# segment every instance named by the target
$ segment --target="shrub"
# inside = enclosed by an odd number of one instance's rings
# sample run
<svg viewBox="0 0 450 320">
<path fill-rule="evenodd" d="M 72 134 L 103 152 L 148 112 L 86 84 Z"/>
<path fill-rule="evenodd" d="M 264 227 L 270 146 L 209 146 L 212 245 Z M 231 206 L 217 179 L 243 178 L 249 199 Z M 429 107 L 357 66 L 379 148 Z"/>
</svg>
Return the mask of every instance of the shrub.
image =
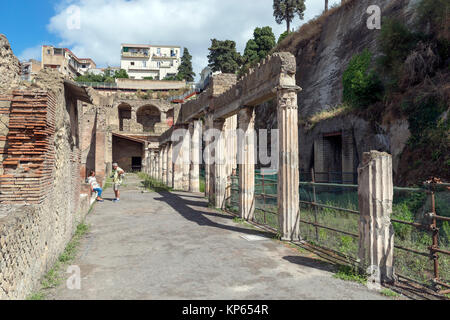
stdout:
<svg viewBox="0 0 450 320">
<path fill-rule="evenodd" d="M 433 33 L 437 36 L 448 37 L 449 35 L 449 26 L 450 22 L 448 17 L 450 8 L 450 2 L 447 0 L 422 0 L 418 5 L 417 11 L 418 13 L 418 23 L 424 25 L 430 24 Z"/>
<path fill-rule="evenodd" d="M 386 19 L 382 26 L 379 42 L 383 55 L 380 60 L 380 64 L 387 70 L 398 71 L 400 66 L 407 57 L 409 53 L 416 45 L 419 39 L 418 35 L 413 33 L 401 22 L 395 19 Z"/>
<path fill-rule="evenodd" d="M 343 75 L 343 88 L 344 86 L 343 98 L 344 102 L 356 107 L 364 107 L 381 100 L 383 89 L 382 83 L 373 70 L 370 70 L 372 55 L 366 48 L 362 53 L 354 56 L 350 61 L 348 66 Z"/>
<path fill-rule="evenodd" d="M 397 204 L 393 206 L 393 217 L 396 219 L 407 222 L 414 222 L 414 214 L 410 210 L 406 202 L 402 202 L 404 203 Z M 411 229 L 409 225 L 393 222 L 392 224 L 395 232 L 395 236 L 400 238 L 402 240 L 406 240 L 410 235 Z"/>
<path fill-rule="evenodd" d="M 425 136 L 427 129 L 436 127 L 439 118 L 446 108 L 446 104 L 442 102 L 437 95 L 428 95 L 426 96 L 420 96 L 413 100 L 405 100 L 402 104 L 403 112 L 407 115 L 411 133 L 412 133 L 412 143 L 415 144 Z"/>
</svg>

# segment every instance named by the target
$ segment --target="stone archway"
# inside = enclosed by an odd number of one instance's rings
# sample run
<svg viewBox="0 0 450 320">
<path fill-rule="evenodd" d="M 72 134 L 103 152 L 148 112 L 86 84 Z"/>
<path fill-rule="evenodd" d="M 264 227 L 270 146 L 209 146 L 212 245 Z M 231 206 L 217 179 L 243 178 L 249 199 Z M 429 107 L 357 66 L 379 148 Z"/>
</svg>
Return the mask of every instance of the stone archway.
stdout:
<svg viewBox="0 0 450 320">
<path fill-rule="evenodd" d="M 129 104 L 123 103 L 118 106 L 119 127 L 119 131 L 130 131 L 130 122 L 132 118 L 132 108 Z"/>
<path fill-rule="evenodd" d="M 155 130 L 155 126 L 156 124 L 161 122 L 161 113 L 159 109 L 155 106 L 151 105 L 147 105 L 140 107 L 137 111 L 136 116 L 137 114 L 137 123 L 141 124 L 144 132 L 154 132 Z"/>
</svg>

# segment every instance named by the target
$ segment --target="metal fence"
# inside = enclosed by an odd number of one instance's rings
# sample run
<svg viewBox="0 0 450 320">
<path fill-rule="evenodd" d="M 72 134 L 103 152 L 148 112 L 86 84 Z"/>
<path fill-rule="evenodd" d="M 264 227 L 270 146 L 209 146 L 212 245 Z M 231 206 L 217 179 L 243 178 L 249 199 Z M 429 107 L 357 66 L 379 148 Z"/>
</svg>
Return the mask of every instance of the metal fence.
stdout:
<svg viewBox="0 0 450 320">
<path fill-rule="evenodd" d="M 428 184 L 421 188 L 394 188 L 393 214 L 391 219 L 394 232 L 394 265 L 398 277 L 429 287 L 442 294 L 450 293 L 450 184 Z M 359 231 L 358 185 L 354 184 L 330 183 L 314 182 L 316 175 L 312 173 L 313 181 L 306 183 L 307 175 L 301 176 L 300 189 L 300 229 L 302 240 L 318 248 L 324 249 L 353 264 L 358 263 Z M 277 174 L 258 170 L 255 174 L 255 212 L 254 221 L 278 231 L 277 196 Z M 239 179 L 236 175 L 230 177 L 230 189 L 229 210 L 239 214 Z"/>
<path fill-rule="evenodd" d="M 277 195 L 278 177 L 277 172 L 266 170 L 256 170 L 255 175 L 255 208 L 254 221 L 275 230 L 278 230 L 278 201 Z"/>
<path fill-rule="evenodd" d="M 394 245 L 394 263 L 397 275 L 401 278 L 427 286 L 442 294 L 450 293 L 450 199 L 449 184 L 427 184 L 420 188 L 394 188 L 394 196 L 393 213 L 391 219 L 395 234 Z"/>
</svg>

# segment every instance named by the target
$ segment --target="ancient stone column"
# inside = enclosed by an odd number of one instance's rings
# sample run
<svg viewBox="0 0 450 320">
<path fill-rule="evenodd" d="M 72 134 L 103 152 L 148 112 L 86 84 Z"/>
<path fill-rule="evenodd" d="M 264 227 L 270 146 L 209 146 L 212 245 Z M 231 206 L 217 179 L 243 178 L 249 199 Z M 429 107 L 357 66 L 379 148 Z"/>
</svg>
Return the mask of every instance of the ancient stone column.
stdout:
<svg viewBox="0 0 450 320">
<path fill-rule="evenodd" d="M 191 160 L 190 159 L 190 151 L 191 141 L 190 137 L 189 130 L 187 129 L 183 138 L 183 142 L 182 146 L 183 150 L 182 154 L 183 156 L 183 164 L 182 169 L 183 173 L 182 180 L 183 187 L 182 190 L 188 192 L 189 190 L 190 167 Z"/>
<path fill-rule="evenodd" d="M 216 140 L 214 151 L 215 151 L 214 160 L 214 180 L 215 184 L 214 197 L 215 201 L 214 202 L 216 208 L 221 209 L 225 208 L 226 192 L 227 181 L 226 166 L 226 152 L 227 154 L 225 139 L 225 134 L 224 129 L 225 120 L 220 119 L 214 121 L 214 129 L 216 129 L 218 134 L 215 138 Z"/>
<path fill-rule="evenodd" d="M 173 154 L 173 150 L 172 143 L 169 143 L 167 149 L 167 186 L 173 188 L 173 158 L 172 160 Z"/>
<path fill-rule="evenodd" d="M 191 163 L 190 168 L 189 191 L 197 193 L 200 192 L 200 171 L 201 143 L 201 127 L 202 125 L 200 120 L 196 120 L 189 126 L 190 136 L 191 140 L 190 141 Z"/>
<path fill-rule="evenodd" d="M 231 177 L 233 173 L 233 170 L 237 168 L 237 138 L 236 134 L 237 126 L 237 115 L 234 115 L 226 119 L 226 148 L 227 152 L 226 157 L 227 157 L 226 164 L 227 183 L 226 194 L 227 204 L 229 205 L 231 204 L 232 186 L 232 181 Z"/>
<path fill-rule="evenodd" d="M 211 154 L 213 151 L 210 147 L 210 141 L 209 136 L 210 132 L 213 127 L 213 119 L 212 114 L 207 114 L 205 118 L 205 122 L 204 125 L 205 129 L 203 133 L 205 144 L 205 151 L 204 155 L 205 165 L 205 197 L 206 197 L 211 200 L 210 196 L 211 184 L 210 178 L 211 174 L 211 167 L 212 169 L 211 162 Z"/>
<path fill-rule="evenodd" d="M 278 192 L 278 211 L 279 227 L 282 240 L 287 241 L 294 241 L 299 240 L 299 221 L 300 217 L 299 204 L 299 161 L 298 138 L 298 115 L 297 96 L 298 86 L 291 88 L 279 88 L 277 92 L 278 112 L 279 148 Z"/>
<path fill-rule="evenodd" d="M 178 135 L 172 137 L 173 146 L 172 149 L 172 157 L 174 165 L 173 166 L 173 188 L 176 190 L 183 190 L 183 143 L 184 139 Z M 178 133 L 178 130 L 183 130 L 182 128 L 176 130 Z"/>
<path fill-rule="evenodd" d="M 165 185 L 167 181 L 167 145 L 164 145 L 162 148 L 162 181 Z"/>
<path fill-rule="evenodd" d="M 238 153 L 239 159 L 238 163 L 239 171 L 239 210 L 241 218 L 247 220 L 253 220 L 254 215 L 255 203 L 254 191 L 255 185 L 255 133 L 254 129 L 255 115 L 254 108 L 250 107 L 247 107 L 240 110 L 238 116 L 238 127 L 239 131 L 238 140 Z"/>
<path fill-rule="evenodd" d="M 368 272 L 369 278 L 368 285 L 377 287 L 381 282 L 392 282 L 394 278 L 393 256 L 394 252 L 394 233 L 390 218 L 392 211 L 393 191 L 392 158 L 389 154 L 376 151 L 372 151 L 363 154 L 362 164 L 358 170 L 358 188 L 360 219 L 359 224 L 359 256 L 362 269 Z"/>
<path fill-rule="evenodd" d="M 154 178 L 154 172 L 155 168 L 154 163 L 155 154 L 154 150 L 151 150 L 150 153 L 150 172 L 149 174 L 151 178 Z"/>
<path fill-rule="evenodd" d="M 160 181 L 162 181 L 162 158 L 163 158 L 162 154 L 162 150 L 160 147 L 158 155 L 158 174 L 157 179 Z"/>
</svg>

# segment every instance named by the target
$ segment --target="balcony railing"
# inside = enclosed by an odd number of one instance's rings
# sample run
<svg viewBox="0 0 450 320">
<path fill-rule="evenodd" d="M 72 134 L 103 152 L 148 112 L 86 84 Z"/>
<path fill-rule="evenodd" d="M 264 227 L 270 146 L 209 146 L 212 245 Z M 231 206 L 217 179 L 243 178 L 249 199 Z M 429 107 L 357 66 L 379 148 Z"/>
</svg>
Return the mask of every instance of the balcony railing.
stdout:
<svg viewBox="0 0 450 320">
<path fill-rule="evenodd" d="M 142 53 L 126 52 L 122 52 L 122 56 L 124 57 L 128 57 L 147 58 L 149 57 L 148 53 Z"/>
<path fill-rule="evenodd" d="M 91 82 L 77 82 L 80 86 L 93 87 L 93 88 L 108 89 L 113 89 L 117 88 L 117 84 L 115 83 L 109 83 Z"/>
<path fill-rule="evenodd" d="M 153 54 L 153 59 L 176 59 L 179 58 L 175 55 L 173 55 L 161 54 L 162 55 Z"/>
</svg>

